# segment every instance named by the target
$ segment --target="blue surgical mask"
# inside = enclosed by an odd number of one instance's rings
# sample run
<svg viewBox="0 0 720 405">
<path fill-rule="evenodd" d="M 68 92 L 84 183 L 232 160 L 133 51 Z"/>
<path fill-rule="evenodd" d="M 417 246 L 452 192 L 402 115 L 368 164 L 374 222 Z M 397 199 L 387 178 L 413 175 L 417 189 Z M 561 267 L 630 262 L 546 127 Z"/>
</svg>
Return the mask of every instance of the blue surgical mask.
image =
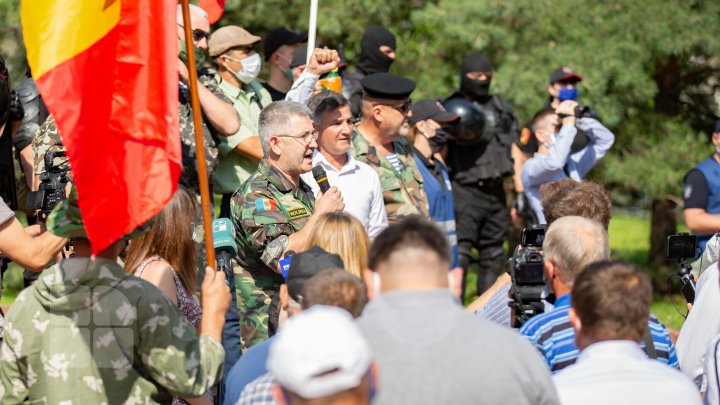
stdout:
<svg viewBox="0 0 720 405">
<path fill-rule="evenodd" d="M 578 92 L 577 88 L 563 88 L 559 90 L 558 95 L 558 99 L 560 102 L 568 100 L 577 100 L 578 96 Z"/>
</svg>

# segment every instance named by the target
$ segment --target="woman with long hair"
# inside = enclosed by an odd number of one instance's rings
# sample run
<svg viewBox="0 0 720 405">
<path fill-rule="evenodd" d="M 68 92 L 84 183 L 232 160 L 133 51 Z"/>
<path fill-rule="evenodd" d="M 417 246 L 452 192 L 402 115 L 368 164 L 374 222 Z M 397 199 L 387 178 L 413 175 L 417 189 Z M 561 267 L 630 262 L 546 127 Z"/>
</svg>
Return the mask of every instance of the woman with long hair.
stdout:
<svg viewBox="0 0 720 405">
<path fill-rule="evenodd" d="M 367 268 L 367 259 L 370 243 L 368 235 L 362 223 L 352 215 L 345 212 L 333 212 L 322 215 L 313 227 L 308 238 L 306 249 L 317 246 L 331 253 L 338 254 L 344 262 L 346 271 L 362 278 L 362 270 Z"/>
<path fill-rule="evenodd" d="M 180 310 L 187 320 L 197 328 L 202 314 L 201 308 L 193 295 L 196 289 L 197 275 L 195 253 L 195 246 L 193 241 L 194 223 L 196 212 L 196 198 L 186 189 L 180 185 L 173 197 L 157 216 L 149 232 L 143 236 L 133 239 L 126 253 L 125 270 L 156 285 Z M 205 397 L 191 398 L 173 398 L 173 404 L 211 405 L 211 393 L 207 392 Z"/>
</svg>

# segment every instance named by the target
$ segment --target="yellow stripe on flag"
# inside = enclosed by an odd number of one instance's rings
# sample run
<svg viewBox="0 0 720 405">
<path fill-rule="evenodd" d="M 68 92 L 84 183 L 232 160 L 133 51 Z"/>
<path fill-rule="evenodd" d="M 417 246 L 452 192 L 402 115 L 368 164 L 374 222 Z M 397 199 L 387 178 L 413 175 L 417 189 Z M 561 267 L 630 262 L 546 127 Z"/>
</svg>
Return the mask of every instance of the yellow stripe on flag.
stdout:
<svg viewBox="0 0 720 405">
<path fill-rule="evenodd" d="M 21 9 L 21 19 L 28 60 L 34 76 L 38 78 L 53 68 L 84 51 L 100 40 L 111 30 L 116 26 L 120 19 L 121 0 L 22 0 Z"/>
</svg>

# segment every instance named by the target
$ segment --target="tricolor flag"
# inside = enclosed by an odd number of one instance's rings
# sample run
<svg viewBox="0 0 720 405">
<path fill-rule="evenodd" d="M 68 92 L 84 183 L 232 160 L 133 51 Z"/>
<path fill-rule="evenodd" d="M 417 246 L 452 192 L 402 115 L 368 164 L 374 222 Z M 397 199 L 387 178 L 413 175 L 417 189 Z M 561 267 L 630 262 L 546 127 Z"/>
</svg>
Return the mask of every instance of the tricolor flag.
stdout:
<svg viewBox="0 0 720 405">
<path fill-rule="evenodd" d="M 226 0 L 198 0 L 198 6 L 205 10 L 208 15 L 209 23 L 213 24 L 219 20 L 222 16 L 224 9 L 225 4 Z"/>
<path fill-rule="evenodd" d="M 178 118 L 176 0 L 21 0 L 21 19 L 28 60 L 38 87 L 50 113 L 54 116 L 71 164 L 83 219 L 94 253 L 100 252 L 125 234 L 148 220 L 161 210 L 173 195 L 181 170 L 181 150 Z"/>
</svg>

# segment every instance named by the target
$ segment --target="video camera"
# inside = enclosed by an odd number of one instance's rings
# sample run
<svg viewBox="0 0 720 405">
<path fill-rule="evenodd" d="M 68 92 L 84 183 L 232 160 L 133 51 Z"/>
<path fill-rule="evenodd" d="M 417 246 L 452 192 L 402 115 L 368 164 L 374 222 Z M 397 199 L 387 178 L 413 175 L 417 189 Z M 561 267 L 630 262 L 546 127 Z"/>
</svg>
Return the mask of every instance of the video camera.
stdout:
<svg viewBox="0 0 720 405">
<path fill-rule="evenodd" d="M 511 327 L 520 328 L 527 320 L 536 315 L 544 312 L 544 304 L 542 300 L 546 284 L 544 269 L 542 249 L 545 233 L 545 225 L 540 225 L 529 228 L 522 229 L 521 241 L 509 262 L 509 270 L 512 281 L 510 293 L 511 299 L 509 305 L 511 309 Z"/>
<path fill-rule="evenodd" d="M 666 255 L 668 259 L 676 259 L 680 267 L 677 273 L 681 281 L 681 290 L 687 302 L 691 304 L 694 302 L 696 290 L 695 281 L 691 273 L 691 266 L 687 259 L 693 259 L 696 254 L 696 250 L 697 236 L 686 233 L 675 234 L 668 236 L 667 243 L 667 251 Z"/>
<path fill-rule="evenodd" d="M 40 177 L 41 183 L 38 191 L 31 192 L 28 197 L 28 207 L 31 209 L 40 209 L 39 221 L 45 222 L 49 214 L 55 206 L 66 198 L 65 188 L 68 182 L 67 175 L 69 171 L 69 167 L 65 151 L 54 151 L 50 150 L 45 155 L 44 160 L 46 172 L 42 173 Z M 60 163 L 56 165 L 54 161 L 59 158 L 62 159 Z"/>
</svg>

